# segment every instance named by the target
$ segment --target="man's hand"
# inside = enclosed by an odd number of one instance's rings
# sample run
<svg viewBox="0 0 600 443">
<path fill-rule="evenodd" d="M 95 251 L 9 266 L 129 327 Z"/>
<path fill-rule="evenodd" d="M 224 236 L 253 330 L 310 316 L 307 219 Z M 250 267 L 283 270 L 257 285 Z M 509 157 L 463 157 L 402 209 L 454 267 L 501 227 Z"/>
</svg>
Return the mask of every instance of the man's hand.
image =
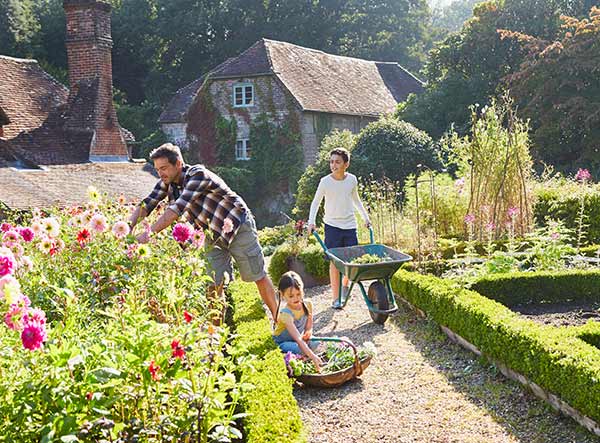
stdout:
<svg viewBox="0 0 600 443">
<path fill-rule="evenodd" d="M 136 240 L 140 243 L 142 243 L 144 244 L 149 242 L 151 236 L 150 231 L 145 231 L 140 234 L 136 236 Z"/>
</svg>

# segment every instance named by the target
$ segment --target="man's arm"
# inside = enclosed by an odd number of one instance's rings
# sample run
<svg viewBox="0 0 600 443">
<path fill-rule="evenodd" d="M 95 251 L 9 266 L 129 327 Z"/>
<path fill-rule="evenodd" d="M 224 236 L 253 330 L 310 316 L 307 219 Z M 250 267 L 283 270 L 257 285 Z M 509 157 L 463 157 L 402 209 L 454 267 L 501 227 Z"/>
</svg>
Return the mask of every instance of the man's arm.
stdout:
<svg viewBox="0 0 600 443">
<path fill-rule="evenodd" d="M 135 208 L 135 209 L 131 215 L 129 221 L 129 225 L 132 230 L 136 226 L 138 222 L 144 219 L 148 214 L 148 213 L 144 206 L 140 205 Z"/>
<path fill-rule="evenodd" d="M 158 219 L 150 228 L 150 232 L 146 231 L 140 234 L 136 237 L 139 243 L 146 243 L 149 241 L 151 233 L 157 233 L 161 231 L 169 226 L 180 217 L 178 214 L 172 210 L 168 208 Z"/>
</svg>

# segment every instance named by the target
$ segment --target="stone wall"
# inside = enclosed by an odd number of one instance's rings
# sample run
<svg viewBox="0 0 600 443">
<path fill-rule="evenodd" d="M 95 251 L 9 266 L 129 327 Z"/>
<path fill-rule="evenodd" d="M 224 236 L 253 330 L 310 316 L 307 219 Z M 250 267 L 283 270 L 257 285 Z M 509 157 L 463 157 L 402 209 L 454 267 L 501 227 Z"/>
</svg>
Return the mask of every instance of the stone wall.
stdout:
<svg viewBox="0 0 600 443">
<path fill-rule="evenodd" d="M 187 123 L 166 123 L 161 125 L 162 132 L 164 133 L 168 141 L 180 147 L 183 151 L 187 150 L 189 146 L 189 142 L 187 136 Z"/>
</svg>

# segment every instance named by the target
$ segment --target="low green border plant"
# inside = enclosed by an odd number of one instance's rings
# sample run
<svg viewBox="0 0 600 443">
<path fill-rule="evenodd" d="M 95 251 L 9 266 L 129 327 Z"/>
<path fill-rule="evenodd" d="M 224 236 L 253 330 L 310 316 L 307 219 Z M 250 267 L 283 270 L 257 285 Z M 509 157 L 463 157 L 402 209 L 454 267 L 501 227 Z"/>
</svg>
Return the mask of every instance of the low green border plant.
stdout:
<svg viewBox="0 0 600 443">
<path fill-rule="evenodd" d="M 472 285 L 472 289 L 487 297 L 509 306 L 520 304 L 583 300 L 600 300 L 600 270 L 573 270 L 558 272 L 525 272 L 505 274 L 490 275 L 480 279 Z"/>
<path fill-rule="evenodd" d="M 538 385 L 556 395 L 578 411 L 598 422 L 600 418 L 600 350 L 582 339 L 584 332 L 575 328 L 560 328 L 540 324 L 524 319 L 505 306 L 472 290 L 465 290 L 451 281 L 401 270 L 395 274 L 392 283 L 393 289 L 413 305 L 427 313 L 436 323 L 447 327 L 474 345 L 489 359 L 502 362 Z M 594 337 L 600 334 L 596 329 Z"/>
<path fill-rule="evenodd" d="M 253 370 L 245 370 L 240 374 L 242 383 L 251 383 L 255 388 L 247 391 L 241 399 L 242 407 L 247 416 L 244 420 L 245 443 L 299 443 L 306 442 L 306 436 L 300 416 L 298 406 L 292 392 L 292 383 L 288 376 L 281 352 L 272 339 L 270 326 L 254 284 L 235 282 L 231 286 L 232 319 L 236 334 L 235 342 L 247 349 L 248 355 L 253 354 L 256 358 L 251 366 Z"/>
<path fill-rule="evenodd" d="M 309 244 L 296 253 L 293 246 L 288 241 L 278 247 L 274 252 L 271 258 L 268 271 L 273 282 L 278 282 L 282 274 L 288 271 L 287 262 L 288 257 L 296 256 L 304 265 L 307 272 L 317 278 L 327 278 L 329 275 L 329 263 L 325 260 L 323 250 L 321 246 L 314 243 Z"/>
</svg>

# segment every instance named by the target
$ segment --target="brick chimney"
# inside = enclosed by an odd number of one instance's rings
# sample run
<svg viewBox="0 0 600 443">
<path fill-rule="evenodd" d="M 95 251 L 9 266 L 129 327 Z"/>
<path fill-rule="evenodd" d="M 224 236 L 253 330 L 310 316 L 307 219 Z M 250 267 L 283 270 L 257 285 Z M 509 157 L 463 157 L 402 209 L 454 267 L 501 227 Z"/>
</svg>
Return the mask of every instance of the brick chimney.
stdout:
<svg viewBox="0 0 600 443">
<path fill-rule="evenodd" d="M 66 124 L 67 129 L 75 131 L 92 131 L 89 160 L 94 162 L 111 161 L 129 161 L 129 156 L 125 140 L 121 132 L 112 98 L 112 70 L 111 51 L 112 47 L 111 28 L 111 4 L 98 0 L 62 0 L 66 16 L 66 42 L 68 61 L 68 71 L 70 87 L 69 104 L 69 117 Z"/>
</svg>

